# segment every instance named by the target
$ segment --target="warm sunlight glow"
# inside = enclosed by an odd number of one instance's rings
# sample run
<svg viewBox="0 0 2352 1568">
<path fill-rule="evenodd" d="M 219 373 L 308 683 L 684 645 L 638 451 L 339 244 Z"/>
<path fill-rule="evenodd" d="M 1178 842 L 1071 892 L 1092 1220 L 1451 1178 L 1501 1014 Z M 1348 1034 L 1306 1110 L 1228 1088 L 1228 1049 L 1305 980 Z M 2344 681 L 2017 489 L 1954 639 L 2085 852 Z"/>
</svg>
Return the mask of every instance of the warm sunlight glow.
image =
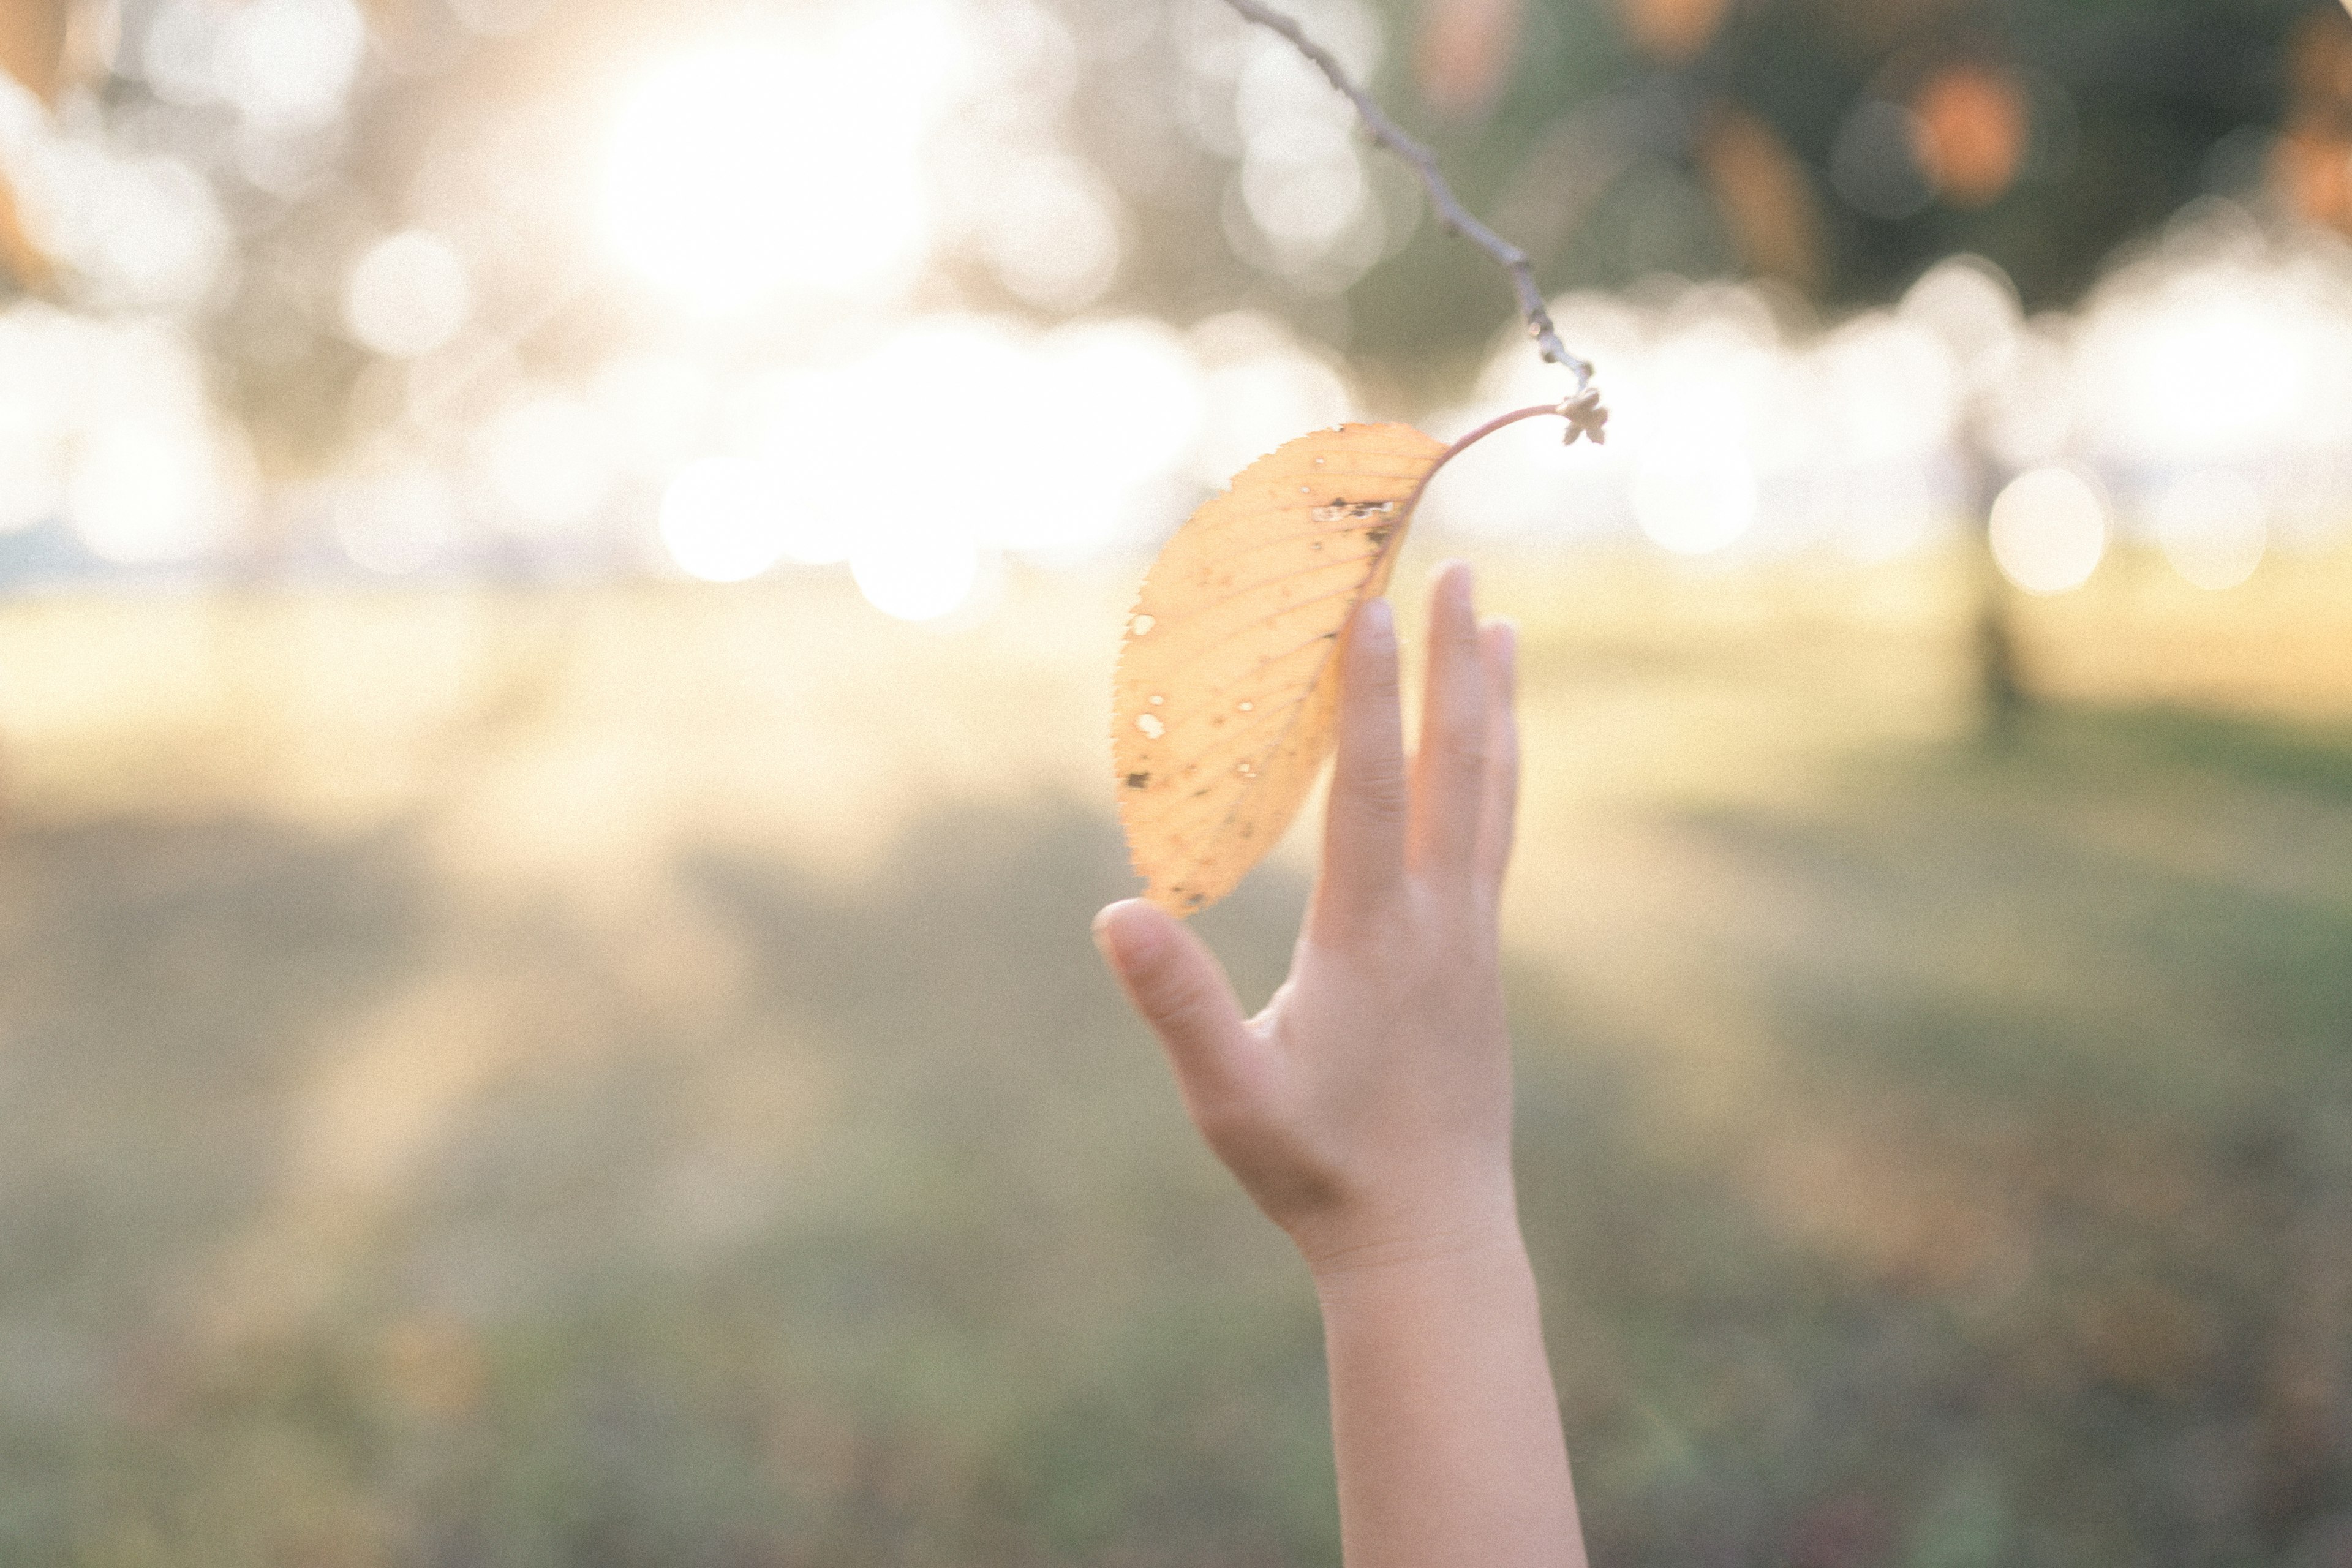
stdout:
<svg viewBox="0 0 2352 1568">
<path fill-rule="evenodd" d="M 918 318 L 853 361 L 822 370 L 774 367 L 731 398 L 727 422 L 740 450 L 790 475 L 793 505 L 781 525 L 783 556 L 810 564 L 842 560 L 863 540 L 951 535 L 983 552 L 1011 552 L 1047 563 L 1067 563 L 1113 545 L 1150 541 L 1188 507 L 1195 489 L 1184 480 L 1203 417 L 1201 372 L 1182 335 L 1150 319 L 1125 318 L 1074 323 L 1042 333 L 1005 319 L 947 314 Z M 921 424 L 921 476 L 908 482 L 908 417 L 932 406 L 954 412 Z"/>
<path fill-rule="evenodd" d="M 772 567 L 783 554 L 783 519 L 788 499 L 782 477 L 762 465 L 740 458 L 717 458 L 689 465 L 675 477 L 665 492 L 660 511 L 660 533 L 672 557 L 688 574 L 714 583 L 742 582 Z"/>
<path fill-rule="evenodd" d="M 948 535 L 909 531 L 882 534 L 861 542 L 849 557 L 853 576 L 863 595 L 877 608 L 898 619 L 918 622 L 940 618 L 962 605 L 978 583 L 981 562 L 977 552 L 968 542 Z"/>
<path fill-rule="evenodd" d="M 720 37 L 656 65 L 627 98 L 615 126 L 603 201 L 602 231 L 617 254 L 691 308 L 715 313 L 738 309 L 784 290 L 887 299 L 904 287 L 929 247 L 931 223 L 917 154 L 955 51 L 953 26 L 930 7 L 903 4 L 864 10 L 855 25 Z"/>
</svg>

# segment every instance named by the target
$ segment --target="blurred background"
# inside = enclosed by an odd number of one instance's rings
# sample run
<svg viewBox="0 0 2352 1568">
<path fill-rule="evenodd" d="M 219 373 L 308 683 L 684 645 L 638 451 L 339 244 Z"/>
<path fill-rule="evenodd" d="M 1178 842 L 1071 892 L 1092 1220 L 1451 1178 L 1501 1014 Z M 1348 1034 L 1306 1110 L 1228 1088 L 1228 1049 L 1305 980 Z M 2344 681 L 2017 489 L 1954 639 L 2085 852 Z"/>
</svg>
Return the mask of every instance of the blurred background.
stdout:
<svg viewBox="0 0 2352 1568">
<path fill-rule="evenodd" d="M 1274 1565 L 1337 1560 L 1317 1322 L 1301 1269 L 1192 1140 L 1154 1049 L 1097 971 L 1085 922 L 1133 885 L 1108 806 L 1107 685 L 1123 615 L 1150 552 L 1227 475 L 1287 437 L 1346 417 L 1412 418 L 1440 436 L 1570 387 L 1528 347 L 1506 286 L 1284 42 L 1201 0 L 6 0 L 0 7 L 0 1561 L 94 1568 L 940 1564 Z M 1297 15 L 1436 151 L 1469 205 L 1523 247 L 1615 414 L 1599 449 L 1523 423 L 1447 469 L 1398 581 L 1463 553 L 1525 633 L 1529 787 L 1507 933 L 1522 1069 L 1522 1186 L 1595 1560 L 1602 1565 L 2352 1564 L 2352 26 L 2334 0 L 1297 0 Z M 1279 979 L 1312 860 L 1302 833 L 1202 923 L 1255 1002 Z"/>
</svg>

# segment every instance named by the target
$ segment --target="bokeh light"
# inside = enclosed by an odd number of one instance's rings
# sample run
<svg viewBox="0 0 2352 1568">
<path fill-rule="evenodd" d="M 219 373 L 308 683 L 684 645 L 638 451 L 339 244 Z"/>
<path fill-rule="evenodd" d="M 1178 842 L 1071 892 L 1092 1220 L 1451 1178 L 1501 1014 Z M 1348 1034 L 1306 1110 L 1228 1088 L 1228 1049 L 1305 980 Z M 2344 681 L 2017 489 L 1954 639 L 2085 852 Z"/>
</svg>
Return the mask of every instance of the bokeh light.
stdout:
<svg viewBox="0 0 2352 1568">
<path fill-rule="evenodd" d="M 2310 335 L 2291 295 L 2234 268 L 2186 271 L 2148 282 L 2138 310 L 2095 313 L 2085 333 L 2081 373 L 2094 384 L 2082 401 L 2095 411 L 2093 435 L 2116 453 L 2216 460 L 2236 458 L 2297 428 L 2311 394 L 2315 360 L 2328 344 Z"/>
<path fill-rule="evenodd" d="M 2006 374 L 2018 352 L 2017 338 L 2023 321 L 2014 284 L 1993 264 L 1979 257 L 1963 255 L 1937 263 L 1906 291 L 1898 308 L 1898 317 L 1929 331 L 1948 347 L 1964 381 L 1979 387 Z"/>
<path fill-rule="evenodd" d="M 412 229 L 383 239 L 369 247 L 353 267 L 344 295 L 345 321 L 354 338 L 378 353 L 405 358 L 424 354 L 451 341 L 465 323 L 470 308 L 470 288 L 465 265 L 452 246 L 437 235 Z"/>
<path fill-rule="evenodd" d="M 1963 62 L 1937 70 L 1913 95 L 1916 161 L 1939 195 L 1956 205 L 1973 208 L 1990 205 L 2009 188 L 2024 159 L 2030 137 L 2030 110 L 2025 91 L 2011 72 L 1981 62 Z"/>
<path fill-rule="evenodd" d="M 1623 299 L 1573 294 L 1553 302 L 1559 321 L 1601 364 L 1612 416 L 1607 446 L 1566 447 L 1538 429 L 1504 432 L 1510 460 L 1467 461 L 1430 496 L 1430 515 L 1450 527 L 1507 539 L 1601 539 L 1634 531 L 1678 554 L 1763 557 L 1825 547 L 1859 560 L 1882 560 L 1950 536 L 1961 486 L 1953 449 L 1962 391 L 1953 353 L 1935 331 L 1894 311 L 1865 311 L 1827 331 L 1789 331 L 1762 294 L 1747 287 L 1680 285 L 1637 306 Z M 1507 409 L 1557 397 L 1557 380 L 1513 332 L 1497 335 L 1476 401 L 1432 421 L 1441 432 L 1456 433 Z"/>
<path fill-rule="evenodd" d="M 1005 159 L 986 182 L 990 195 L 979 223 L 978 249 L 1003 283 L 1019 299 L 1043 309 L 1074 312 L 1092 304 L 1109 289 L 1122 258 L 1117 197 L 1084 162 L 1066 155 L 1038 153 Z"/>
<path fill-rule="evenodd" d="M 782 519 L 791 502 L 781 476 L 767 467 L 743 458 L 716 458 L 701 460 L 682 469 L 666 489 L 661 501 L 659 527 L 663 541 L 681 571 L 714 584 L 741 582 L 770 569 L 783 556 Z"/>
<path fill-rule="evenodd" d="M 327 125 L 341 113 L 357 76 L 367 43 L 365 21 L 352 0 L 248 0 L 236 6 L 217 6 L 205 0 L 167 0 L 149 15 L 140 54 L 146 81 L 165 100 L 194 107 L 222 105 L 236 110 L 250 129 L 264 135 L 300 134 Z"/>
<path fill-rule="evenodd" d="M 1242 195 L 1252 220 L 1285 252 L 1315 256 L 1330 250 L 1364 210 L 1370 189 L 1349 126 L 1304 117 L 1277 123 L 1253 135 L 1240 174 Z"/>
<path fill-rule="evenodd" d="M 2268 542 L 2268 527 L 2261 497 L 2242 475 L 2226 468 L 2204 468 L 2184 475 L 2167 488 L 2157 500 L 2154 517 L 2157 537 L 2163 554 L 2182 578 L 2198 586 L 2217 592 L 2234 587 L 2250 578 L 2262 562 Z"/>
<path fill-rule="evenodd" d="M 1327 357 L 1298 342 L 1283 324 L 1259 312 L 1237 311 L 1213 317 L 1193 326 L 1190 344 L 1205 369 L 1201 401 L 1202 435 L 1192 475 L 1202 485 L 1219 486 L 1245 465 L 1298 433 L 1360 416 L 1354 394 L 1342 372 Z"/>
<path fill-rule="evenodd" d="M 1756 520 L 1757 487 L 1754 472 L 1738 450 L 1698 446 L 1677 449 L 1662 446 L 1646 453 L 1633 482 L 1633 508 L 1642 531 L 1660 546 L 1679 555 L 1705 555 L 1726 548 L 1747 533 Z"/>
<path fill-rule="evenodd" d="M 216 92 L 262 126 L 274 130 L 305 130 L 329 121 L 338 114 L 356 76 L 366 44 L 366 25 L 353 0 L 247 0 L 223 12 L 211 64 Z"/>
<path fill-rule="evenodd" d="M 234 479 L 221 435 L 199 423 L 153 414 L 116 418 L 84 432 L 68 470 L 65 501 L 84 542 L 100 559 L 123 565 L 149 565 L 194 561 L 227 544 L 233 533 Z"/>
<path fill-rule="evenodd" d="M 373 573 L 396 576 L 415 573 L 444 557 L 457 542 L 461 521 L 458 500 L 450 481 L 435 467 L 418 462 L 366 477 L 343 486 L 331 503 L 332 524 L 337 542 L 354 563 Z"/>
<path fill-rule="evenodd" d="M 665 557 L 691 574 L 839 563 L 870 542 L 1055 566 L 1150 542 L 1239 468 L 1292 436 L 1370 412 L 1345 358 L 1264 310 L 1067 321 L 1150 278 L 1153 160 L 1082 155 L 1066 120 L 1087 69 L 1081 26 L 1036 5 L 904 0 L 739 23 L 647 54 L 613 96 L 523 101 L 443 129 L 422 155 L 394 233 L 334 228 L 341 270 L 323 278 L 279 257 L 231 265 L 232 222 L 194 145 L 94 134 L 91 121 L 20 114 L 2 126 L 39 238 L 110 306 L 193 320 L 225 298 L 253 295 L 236 352 L 257 365 L 294 363 L 322 291 L 330 329 L 414 371 L 362 374 L 355 429 L 394 424 L 418 463 L 442 463 L 448 503 L 397 503 L 381 450 L 353 452 L 352 505 L 316 516 L 339 554 L 376 572 L 496 550 L 617 564 Z M 1553 301 L 1567 338 L 1600 363 L 1614 419 L 1608 447 L 1565 449 L 1531 426 L 1452 471 L 1427 505 L 1432 522 L 1500 540 L 1642 540 L 1672 552 L 1747 562 L 1815 551 L 1881 562 L 1956 539 L 1985 485 L 2033 467 L 2071 468 L 2198 582 L 2230 578 L 2248 555 L 2339 535 L 2352 434 L 2352 267 L 2344 255 L 2209 196 L 2118 267 L 2074 310 L 2026 319 L 2009 279 L 1980 257 L 1945 257 L 1886 306 L 1822 319 L 1773 287 L 1668 279 Z M 1170 24 L 1186 84 L 1164 128 L 1223 159 L 1221 221 L 1244 258 L 1301 300 L 1339 289 L 1405 237 L 1420 202 L 1384 189 L 1347 102 L 1283 41 L 1213 7 Z M 303 125 L 350 105 L 365 67 L 345 0 L 310 12 L 281 0 L 228 10 L 170 0 L 139 20 L 120 60 L 168 105 L 233 116 L 234 163 L 298 174 L 326 145 Z M 2034 176 L 2010 139 L 1944 147 L 1917 93 L 1854 101 L 1826 172 L 1843 201 L 1882 217 Z M 567 309 L 506 230 L 568 201 L 679 311 L 607 314 L 611 339 L 544 356 L 523 345 Z M 119 539 L 124 503 L 73 466 L 105 404 L 13 402 L 0 518 L 21 529 L 82 499 L 116 522 L 69 526 Z M 1448 435 L 1560 390 L 1514 326 L 1498 331 L 1473 395 L 1454 407 L 1380 407 Z M 793 497 L 750 533 L 698 524 L 698 485 L 751 464 Z M 1380 15 L 1359 0 L 1318 0 L 1301 17 L 1359 75 L 1377 69 L 1386 47 Z M 465 0 L 441 41 L 533 37 L 558 14 L 536 0 Z M 193 399 L 144 422 L 141 450 L 192 452 L 223 416 L 199 377 Z M 1065 326 L 982 313 L 960 298 L 968 279 Z M 601 112 L 594 193 L 562 184 Z M 880 484 L 919 444 L 938 486 Z M 157 533 L 227 542 L 238 530 L 199 530 L 175 503 Z M 403 531 L 359 520 L 411 511 L 464 521 Z M 255 73 L 305 50 L 279 81 Z"/>
<path fill-rule="evenodd" d="M 607 500 L 614 483 L 603 426 L 586 404 L 561 392 L 541 391 L 518 399 L 488 425 L 479 441 L 479 478 L 488 509 L 499 525 L 524 535 L 545 535 L 587 520 Z"/>
<path fill-rule="evenodd" d="M 2089 579 L 2105 552 L 2108 532 L 2105 505 L 2099 493 L 2083 475 L 2068 468 L 2053 466 L 2032 469 L 2010 482 L 1994 500 L 1990 520 L 1990 544 L 2000 571 L 2019 587 L 2032 594 L 2053 595 L 2074 589 Z"/>
<path fill-rule="evenodd" d="M 88 133 L 91 128 L 29 119 L 6 127 L 26 226 L 50 258 L 77 277 L 97 302 L 121 309 L 184 312 L 203 305 L 227 267 L 230 225 L 212 187 L 186 161 L 170 154 L 125 153 Z"/>
<path fill-rule="evenodd" d="M 1225 228 L 1239 253 L 1306 291 L 1328 294 L 1346 286 L 1379 259 L 1391 237 L 1371 185 L 1352 105 L 1284 40 L 1261 29 L 1244 29 L 1233 36 L 1203 39 L 1201 49 L 1212 71 L 1232 80 L 1232 130 L 1218 126 L 1211 139 L 1237 150 L 1240 161 L 1226 195 Z M 1298 17 L 1362 80 L 1377 68 L 1385 46 L 1378 16 L 1361 5 L 1340 0 L 1303 10 Z"/>
<path fill-rule="evenodd" d="M 980 582 L 982 563 L 978 550 L 967 540 L 950 535 L 929 535 L 919 529 L 881 532 L 860 542 L 850 555 L 851 573 L 859 590 L 875 607 L 902 621 L 919 622 L 942 618 L 963 605 Z"/>
</svg>

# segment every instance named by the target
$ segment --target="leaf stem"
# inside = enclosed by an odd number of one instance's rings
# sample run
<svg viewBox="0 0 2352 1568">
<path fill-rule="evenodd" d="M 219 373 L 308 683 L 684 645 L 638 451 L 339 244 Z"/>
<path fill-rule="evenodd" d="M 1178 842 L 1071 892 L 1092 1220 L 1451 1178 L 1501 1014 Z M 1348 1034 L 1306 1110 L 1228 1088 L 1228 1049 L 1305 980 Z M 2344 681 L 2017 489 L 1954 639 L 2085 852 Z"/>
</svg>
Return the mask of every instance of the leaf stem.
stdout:
<svg viewBox="0 0 2352 1568">
<path fill-rule="evenodd" d="M 1483 224 L 1465 207 L 1444 176 L 1431 150 L 1399 128 L 1368 92 L 1355 83 L 1333 54 L 1309 37 L 1296 20 L 1255 0 L 1225 0 L 1231 8 L 1250 21 L 1282 35 L 1353 104 L 1372 140 L 1414 168 L 1444 227 L 1470 239 L 1508 272 L 1528 332 L 1545 360 L 1562 365 L 1577 378 L 1576 395 L 1591 394 L 1595 367 L 1563 346 L 1536 281 L 1528 255 Z M 1582 434 L 1597 434 L 1597 427 L 1572 419 L 1569 441 Z M 1591 408 L 1601 411 L 1596 394 Z"/>
<path fill-rule="evenodd" d="M 1551 415 L 1569 421 L 1568 441 L 1571 443 L 1580 432 L 1597 444 L 1603 444 L 1607 411 L 1600 406 L 1597 393 L 1590 389 L 1558 404 L 1528 406 L 1500 415 L 1474 428 L 1449 446 L 1420 479 L 1402 508 L 1402 517 L 1411 520 L 1432 479 L 1453 458 L 1496 431 L 1520 421 Z"/>
</svg>

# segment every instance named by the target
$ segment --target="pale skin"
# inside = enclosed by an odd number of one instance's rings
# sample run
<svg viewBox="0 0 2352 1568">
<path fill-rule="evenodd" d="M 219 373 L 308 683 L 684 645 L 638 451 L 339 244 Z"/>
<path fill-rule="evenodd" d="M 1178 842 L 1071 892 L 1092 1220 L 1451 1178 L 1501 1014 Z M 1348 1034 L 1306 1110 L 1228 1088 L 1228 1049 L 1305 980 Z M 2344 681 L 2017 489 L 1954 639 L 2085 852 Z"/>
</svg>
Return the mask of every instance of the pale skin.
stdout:
<svg viewBox="0 0 2352 1568">
<path fill-rule="evenodd" d="M 1262 1013 L 1245 1019 L 1220 964 L 1190 928 L 1141 900 L 1112 904 L 1095 921 L 1106 960 L 1168 1052 L 1185 1106 L 1211 1148 L 1298 1249 L 1313 1277 L 1326 1331 L 1344 1560 L 1349 1568 L 1581 1568 L 1586 1562 L 1532 1275 L 1517 1220 L 1511 1164 L 1511 1069 L 1498 963 L 1498 901 L 1512 842 L 1518 776 L 1512 629 L 1476 622 L 1467 567 L 1441 568 L 1431 593 L 1428 673 L 1420 747 L 1409 761 L 1403 749 L 1395 629 L 1385 600 L 1360 606 L 1345 642 L 1338 748 L 1320 870 L 1288 978 Z"/>
</svg>

